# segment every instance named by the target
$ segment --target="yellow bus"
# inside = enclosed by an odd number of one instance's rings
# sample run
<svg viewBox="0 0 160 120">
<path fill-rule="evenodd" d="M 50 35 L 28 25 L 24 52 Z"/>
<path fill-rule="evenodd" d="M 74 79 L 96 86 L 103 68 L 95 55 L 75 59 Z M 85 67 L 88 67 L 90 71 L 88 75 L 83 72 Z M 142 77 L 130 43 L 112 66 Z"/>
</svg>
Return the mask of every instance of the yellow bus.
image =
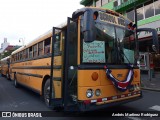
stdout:
<svg viewBox="0 0 160 120">
<path fill-rule="evenodd" d="M 10 77 L 10 56 L 8 56 L 2 59 L 1 60 L 1 74 L 4 78 L 4 75 L 9 81 Z"/>
<path fill-rule="evenodd" d="M 0 62 L 0 74 L 2 69 L 1 64 L 1 60 Z"/>
<path fill-rule="evenodd" d="M 138 43 L 135 36 L 136 34 L 132 22 L 118 13 L 110 10 L 98 8 L 86 8 L 88 7 L 77 10 L 73 13 L 72 18 L 68 18 L 67 24 L 59 28 L 55 27 L 50 31 L 34 40 L 27 45 L 13 52 L 11 56 L 11 75 L 17 88 L 19 84 L 27 87 L 43 96 L 45 101 L 46 105 L 55 109 L 61 108 L 65 111 L 87 111 L 100 109 L 119 104 L 125 103 L 139 99 L 142 97 L 140 76 L 140 71 L 137 64 L 138 48 L 137 50 Z M 153 36 L 153 48 L 158 50 L 158 42 L 155 30 L 152 30 Z M 137 30 L 139 32 L 147 29 Z"/>
</svg>

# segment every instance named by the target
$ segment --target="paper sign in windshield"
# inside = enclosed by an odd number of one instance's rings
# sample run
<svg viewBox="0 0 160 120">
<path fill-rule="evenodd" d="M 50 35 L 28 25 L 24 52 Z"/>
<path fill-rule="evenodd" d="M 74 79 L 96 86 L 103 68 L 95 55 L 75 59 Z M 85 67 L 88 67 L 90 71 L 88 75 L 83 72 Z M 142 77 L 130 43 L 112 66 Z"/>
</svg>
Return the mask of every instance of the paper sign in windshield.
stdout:
<svg viewBox="0 0 160 120">
<path fill-rule="evenodd" d="M 94 41 L 90 43 L 83 42 L 83 62 L 88 63 L 105 63 L 105 42 L 103 41 Z"/>
</svg>

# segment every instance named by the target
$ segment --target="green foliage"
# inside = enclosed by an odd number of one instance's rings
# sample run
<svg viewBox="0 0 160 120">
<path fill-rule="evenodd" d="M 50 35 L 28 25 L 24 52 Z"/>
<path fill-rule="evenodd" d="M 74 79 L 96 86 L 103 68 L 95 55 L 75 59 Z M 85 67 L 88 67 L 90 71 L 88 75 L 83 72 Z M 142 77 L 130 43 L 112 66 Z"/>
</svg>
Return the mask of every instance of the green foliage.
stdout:
<svg viewBox="0 0 160 120">
<path fill-rule="evenodd" d="M 2 59 L 10 55 L 11 55 L 12 52 L 19 48 L 20 47 L 17 47 L 12 50 L 8 50 L 6 53 L 4 50 L 4 52 L 0 54 L 0 59 Z"/>
</svg>

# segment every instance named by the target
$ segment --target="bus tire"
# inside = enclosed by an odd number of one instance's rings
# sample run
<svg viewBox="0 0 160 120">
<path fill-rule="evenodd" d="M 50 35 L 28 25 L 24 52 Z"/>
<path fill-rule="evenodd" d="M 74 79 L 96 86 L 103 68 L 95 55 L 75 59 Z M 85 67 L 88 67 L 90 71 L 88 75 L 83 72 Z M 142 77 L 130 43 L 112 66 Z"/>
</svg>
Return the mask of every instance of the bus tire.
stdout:
<svg viewBox="0 0 160 120">
<path fill-rule="evenodd" d="M 19 86 L 19 85 L 16 78 L 16 73 L 14 76 L 14 85 L 17 89 Z"/>
<path fill-rule="evenodd" d="M 48 80 L 46 81 L 43 89 L 43 98 L 45 103 L 49 108 L 49 99 L 50 85 L 50 79 L 46 79 Z"/>
</svg>

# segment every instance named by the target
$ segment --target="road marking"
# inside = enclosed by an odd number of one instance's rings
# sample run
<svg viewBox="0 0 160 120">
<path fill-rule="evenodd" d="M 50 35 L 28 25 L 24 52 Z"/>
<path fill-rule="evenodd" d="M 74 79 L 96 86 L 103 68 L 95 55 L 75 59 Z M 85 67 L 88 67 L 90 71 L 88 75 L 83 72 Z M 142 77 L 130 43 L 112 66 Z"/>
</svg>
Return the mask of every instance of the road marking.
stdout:
<svg viewBox="0 0 160 120">
<path fill-rule="evenodd" d="M 132 120 L 143 120 L 141 118 L 137 117 L 126 117 Z"/>
<path fill-rule="evenodd" d="M 151 107 L 148 109 L 157 110 L 155 111 L 160 111 L 160 106 L 158 105 L 156 105 Z"/>
</svg>

